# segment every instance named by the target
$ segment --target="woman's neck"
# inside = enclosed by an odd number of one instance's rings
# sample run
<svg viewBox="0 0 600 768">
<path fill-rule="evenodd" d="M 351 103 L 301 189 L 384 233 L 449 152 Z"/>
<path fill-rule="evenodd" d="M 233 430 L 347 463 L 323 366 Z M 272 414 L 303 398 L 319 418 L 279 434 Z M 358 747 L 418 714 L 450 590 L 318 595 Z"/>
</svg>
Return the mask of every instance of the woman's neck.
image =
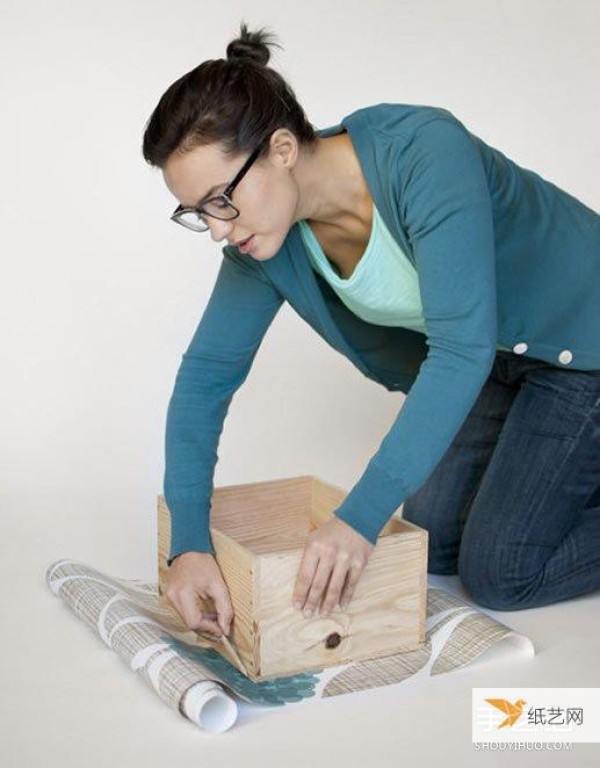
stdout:
<svg viewBox="0 0 600 768">
<path fill-rule="evenodd" d="M 349 136 L 346 132 L 334 136 L 318 139 L 317 148 L 304 156 L 296 165 L 295 174 L 300 192 L 294 221 L 306 220 L 319 226 L 343 231 L 351 227 L 357 216 L 357 212 L 363 211 L 370 201 L 370 193 Z"/>
</svg>

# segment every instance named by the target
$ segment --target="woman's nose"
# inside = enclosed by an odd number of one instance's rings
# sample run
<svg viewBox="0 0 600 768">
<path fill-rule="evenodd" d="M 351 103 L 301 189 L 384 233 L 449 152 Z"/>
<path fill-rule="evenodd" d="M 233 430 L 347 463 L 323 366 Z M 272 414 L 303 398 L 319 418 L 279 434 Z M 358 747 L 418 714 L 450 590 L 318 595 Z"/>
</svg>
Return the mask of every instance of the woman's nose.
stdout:
<svg viewBox="0 0 600 768">
<path fill-rule="evenodd" d="M 232 223 L 227 220 L 212 219 L 209 222 L 211 237 L 213 241 L 218 242 L 222 240 L 230 234 L 232 230 Z"/>
</svg>

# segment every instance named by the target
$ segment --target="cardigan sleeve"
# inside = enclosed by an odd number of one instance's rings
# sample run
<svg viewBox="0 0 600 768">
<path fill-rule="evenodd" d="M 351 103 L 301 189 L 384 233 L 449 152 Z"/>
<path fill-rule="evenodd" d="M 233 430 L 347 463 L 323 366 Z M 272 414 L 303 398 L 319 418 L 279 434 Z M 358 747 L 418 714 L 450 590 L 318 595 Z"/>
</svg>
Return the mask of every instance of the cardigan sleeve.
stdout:
<svg viewBox="0 0 600 768">
<path fill-rule="evenodd" d="M 400 178 L 398 199 L 394 201 L 413 250 L 418 276 L 428 351 L 398 415 L 364 472 L 335 513 L 374 544 L 381 529 L 403 501 L 423 485 L 444 455 L 475 402 L 489 374 L 495 357 L 497 333 L 494 230 L 491 198 L 482 161 L 473 138 L 460 122 L 445 118 L 435 118 L 420 128 L 401 152 L 397 172 Z"/>
<path fill-rule="evenodd" d="M 171 544 L 167 563 L 169 567 L 177 555 L 187 551 L 215 552 L 209 535 L 210 502 L 213 491 L 213 475 L 218 458 L 217 447 L 232 397 L 247 377 L 256 353 L 269 326 L 283 302 L 283 297 L 263 275 L 232 246 L 224 246 L 224 255 L 213 290 L 196 330 L 180 364 L 167 411 L 165 438 L 165 454 L 164 495 L 171 514 Z"/>
</svg>

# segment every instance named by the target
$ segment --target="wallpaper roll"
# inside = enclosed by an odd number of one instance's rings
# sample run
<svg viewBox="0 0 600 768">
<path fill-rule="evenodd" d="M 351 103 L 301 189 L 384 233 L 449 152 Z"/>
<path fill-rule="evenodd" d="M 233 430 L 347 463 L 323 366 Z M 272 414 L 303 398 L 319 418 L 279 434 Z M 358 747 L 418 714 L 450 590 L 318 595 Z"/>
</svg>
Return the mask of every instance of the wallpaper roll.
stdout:
<svg viewBox="0 0 600 768">
<path fill-rule="evenodd" d="M 187 717 L 200 727 L 212 732 L 223 732 L 231 727 L 237 719 L 238 711 L 237 705 L 231 697 L 225 694 L 221 686 L 214 681 L 199 681 L 186 692 L 180 707 Z"/>
<path fill-rule="evenodd" d="M 461 669 L 502 646 L 509 646 L 532 657 L 534 650 L 530 640 L 446 591 L 429 585 L 427 595 L 426 642 L 416 650 L 370 660 L 364 660 L 260 682 L 253 682 L 212 648 L 187 644 L 177 637 L 173 618 L 161 603 L 156 582 L 116 578 L 77 561 L 62 559 L 47 567 L 46 581 L 53 593 L 127 663 L 167 705 L 205 731 L 221 734 L 231 728 L 237 720 L 239 700 L 254 704 L 279 706 L 344 694 L 390 684 L 402 684 L 403 688 L 429 684 L 436 675 Z"/>
<path fill-rule="evenodd" d="M 63 560 L 55 563 L 47 569 L 46 580 L 52 591 L 110 647 L 124 659 L 132 671 L 137 672 L 165 703 L 207 731 L 219 733 L 229 729 L 237 719 L 238 707 L 234 698 L 208 670 L 181 654 L 172 644 L 173 639 L 161 621 L 167 617 L 159 602 L 156 585 L 133 580 L 129 583 L 116 579 L 73 561 Z"/>
</svg>

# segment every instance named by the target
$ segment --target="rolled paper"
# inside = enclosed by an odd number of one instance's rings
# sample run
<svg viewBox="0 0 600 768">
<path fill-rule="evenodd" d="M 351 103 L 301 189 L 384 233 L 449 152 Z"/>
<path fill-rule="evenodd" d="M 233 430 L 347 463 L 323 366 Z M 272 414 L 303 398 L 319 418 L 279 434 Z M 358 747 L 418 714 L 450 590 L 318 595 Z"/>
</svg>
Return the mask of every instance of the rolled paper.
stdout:
<svg viewBox="0 0 600 768">
<path fill-rule="evenodd" d="M 216 733 L 221 733 L 229 729 L 237 721 L 238 709 L 237 704 L 228 696 L 224 692 L 220 686 L 212 681 L 200 681 L 193 686 L 185 693 L 182 705 L 182 710 L 189 719 L 205 730 Z"/>
<path fill-rule="evenodd" d="M 428 583 L 425 643 L 415 650 L 267 680 L 253 681 L 210 646 L 191 645 L 177 636 L 180 625 L 161 601 L 157 582 L 116 578 L 76 561 L 63 559 L 55 562 L 46 570 L 46 580 L 53 593 L 105 643 L 122 657 L 132 671 L 140 675 L 163 701 L 199 728 L 212 733 L 223 733 L 235 724 L 238 714 L 237 699 L 261 705 L 280 706 L 311 699 L 320 699 L 389 684 L 400 684 L 407 696 L 419 685 L 429 685 L 436 676 L 466 667 L 483 654 L 489 655 L 507 644 L 533 657 L 534 649 L 530 640 L 454 595 Z M 337 642 L 332 632 L 330 642 Z"/>
<path fill-rule="evenodd" d="M 173 638 L 160 620 L 166 621 L 168 615 L 159 602 L 156 585 L 133 581 L 128 584 L 74 561 L 62 560 L 54 563 L 46 570 L 46 580 L 52 591 L 110 647 L 118 653 L 170 707 L 187 717 L 199 727 L 214 733 L 221 733 L 232 727 L 237 718 L 238 705 L 213 673 L 198 662 L 182 654 L 173 645 Z"/>
</svg>

